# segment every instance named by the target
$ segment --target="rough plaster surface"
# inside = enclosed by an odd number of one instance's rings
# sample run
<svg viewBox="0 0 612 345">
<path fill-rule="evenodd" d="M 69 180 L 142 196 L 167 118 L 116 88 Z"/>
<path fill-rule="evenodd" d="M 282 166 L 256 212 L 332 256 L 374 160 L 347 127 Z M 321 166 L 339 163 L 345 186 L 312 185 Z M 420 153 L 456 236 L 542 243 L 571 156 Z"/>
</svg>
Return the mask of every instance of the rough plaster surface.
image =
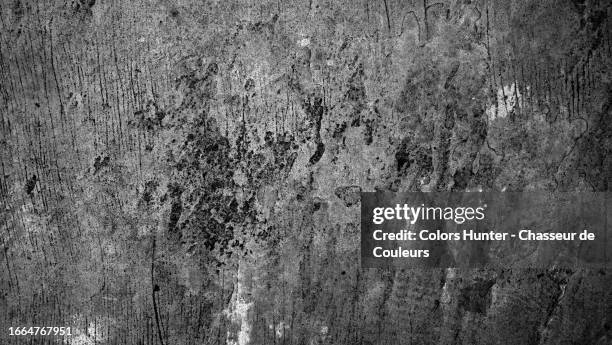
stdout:
<svg viewBox="0 0 612 345">
<path fill-rule="evenodd" d="M 142 1 L 47 1 L 7 0 L 0 3 L 1 220 L 0 227 L 0 343 L 143 344 L 612 344 L 612 283 L 609 270 L 463 270 L 451 269 L 394 271 L 361 270 L 359 266 L 359 191 L 403 191 L 520 190 L 609 191 L 611 178 L 611 10 L 608 1 L 431 1 L 364 0 L 352 1 Z M 73 326 L 73 338 L 8 338 L 8 326 Z"/>
</svg>

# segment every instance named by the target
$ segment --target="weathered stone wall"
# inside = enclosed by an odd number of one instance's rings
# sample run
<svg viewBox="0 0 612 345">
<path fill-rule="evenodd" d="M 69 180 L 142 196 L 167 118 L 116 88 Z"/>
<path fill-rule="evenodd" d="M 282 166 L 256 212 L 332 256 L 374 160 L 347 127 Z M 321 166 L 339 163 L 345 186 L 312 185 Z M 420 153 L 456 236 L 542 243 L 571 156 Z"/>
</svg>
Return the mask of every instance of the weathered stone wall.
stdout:
<svg viewBox="0 0 612 345">
<path fill-rule="evenodd" d="M 359 264 L 359 191 L 399 191 L 500 190 L 609 191 L 611 178 L 611 8 L 606 1 L 369 1 L 142 1 L 45 1 L 7 0 L 0 4 L 1 219 L 0 224 L 0 339 L 10 344 L 29 340 L 5 337 L 6 327 L 27 325 L 74 326 L 69 344 L 609 344 L 612 340 L 612 283 L 609 271 L 539 270 L 426 270 L 392 271 L 361 270 Z"/>
</svg>

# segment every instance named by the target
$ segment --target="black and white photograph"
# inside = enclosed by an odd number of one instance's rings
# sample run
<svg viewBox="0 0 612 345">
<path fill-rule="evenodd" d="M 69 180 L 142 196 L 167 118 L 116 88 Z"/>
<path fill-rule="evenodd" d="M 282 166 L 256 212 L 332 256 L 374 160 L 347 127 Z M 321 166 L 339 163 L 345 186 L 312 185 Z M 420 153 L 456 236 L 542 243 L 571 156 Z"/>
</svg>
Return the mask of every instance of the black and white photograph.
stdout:
<svg viewBox="0 0 612 345">
<path fill-rule="evenodd" d="M 601 0 L 0 0 L 0 345 L 612 345 L 612 1 Z"/>
</svg>

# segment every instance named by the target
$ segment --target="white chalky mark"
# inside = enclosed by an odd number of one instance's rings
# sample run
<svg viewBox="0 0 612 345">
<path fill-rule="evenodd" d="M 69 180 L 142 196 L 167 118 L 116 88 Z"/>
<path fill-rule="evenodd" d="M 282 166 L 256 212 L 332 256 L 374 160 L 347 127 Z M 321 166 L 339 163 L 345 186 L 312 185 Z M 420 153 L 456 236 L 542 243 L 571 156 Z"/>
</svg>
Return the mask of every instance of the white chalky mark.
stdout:
<svg viewBox="0 0 612 345">
<path fill-rule="evenodd" d="M 253 304 L 252 302 L 247 302 L 244 298 L 245 292 L 242 284 L 243 274 L 239 264 L 236 286 L 232 298 L 232 302 L 228 309 L 225 310 L 226 316 L 227 314 L 231 321 L 240 325 L 240 329 L 238 333 L 237 341 L 232 338 L 229 331 L 227 335 L 227 343 L 231 345 L 247 345 L 250 341 L 251 325 L 248 318 L 248 313 Z"/>
<path fill-rule="evenodd" d="M 523 97 L 516 85 L 513 83 L 509 85 L 504 85 L 503 89 L 501 88 L 498 89 L 496 98 L 497 104 L 492 105 L 487 108 L 486 113 L 490 121 L 491 120 L 495 120 L 497 118 L 505 118 L 510 113 L 518 106 L 523 106 Z"/>
</svg>

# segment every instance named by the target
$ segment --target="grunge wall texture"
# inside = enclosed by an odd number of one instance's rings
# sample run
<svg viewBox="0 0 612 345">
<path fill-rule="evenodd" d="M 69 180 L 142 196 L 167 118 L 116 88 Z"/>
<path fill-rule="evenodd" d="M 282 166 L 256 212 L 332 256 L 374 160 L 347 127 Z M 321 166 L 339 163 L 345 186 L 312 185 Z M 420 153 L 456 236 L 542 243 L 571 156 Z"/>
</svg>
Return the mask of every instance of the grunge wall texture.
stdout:
<svg viewBox="0 0 612 345">
<path fill-rule="evenodd" d="M 0 163 L 0 319 L 2 344 L 352 344 L 612 344 L 612 277 L 609 270 L 475 270 L 441 269 L 395 271 L 359 269 L 359 191 L 436 191 L 487 190 L 610 191 L 612 179 L 612 54 L 611 5 L 608 1 L 498 0 L 317 0 L 303 1 L 87 0 L 59 1 L 3 0 L 0 6 Z M 8 326 L 73 326 L 72 338 L 8 337 Z"/>
</svg>

